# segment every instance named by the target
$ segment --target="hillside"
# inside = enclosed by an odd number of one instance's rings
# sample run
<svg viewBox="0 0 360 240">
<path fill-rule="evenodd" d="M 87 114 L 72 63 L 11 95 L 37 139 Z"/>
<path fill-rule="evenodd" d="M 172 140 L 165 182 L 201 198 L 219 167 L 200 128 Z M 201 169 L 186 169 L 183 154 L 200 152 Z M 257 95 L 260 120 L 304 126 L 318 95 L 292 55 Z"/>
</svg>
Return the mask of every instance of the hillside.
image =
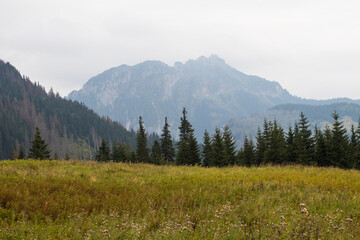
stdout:
<svg viewBox="0 0 360 240">
<path fill-rule="evenodd" d="M 104 163 L 77 161 L 42 161 L 27 160 L 23 161 L 0 161 L 0 239 L 181 239 L 356 239 L 360 234 L 360 175 L 360 171 L 296 166 L 245 168 L 240 167 L 220 168 L 158 166 L 142 164 Z"/>
<path fill-rule="evenodd" d="M 25 149 L 29 149 L 36 126 L 40 126 L 39 127 L 43 136 L 48 143 L 53 155 L 56 152 L 62 159 L 67 152 L 71 157 L 78 158 L 91 159 L 99 145 L 102 136 L 109 142 L 115 141 L 128 143 L 134 146 L 136 141 L 136 137 L 134 132 L 130 132 L 118 123 L 105 118 L 102 118 L 84 105 L 70 100 L 65 100 L 51 90 L 48 94 L 39 84 L 30 81 L 29 78 L 23 77 L 20 74 L 13 66 L 0 60 L 0 159 L 11 159 L 12 149 L 18 150 L 21 144 Z"/>
<path fill-rule="evenodd" d="M 323 129 L 328 125 L 329 127 L 333 121 L 332 114 L 335 110 L 339 114 L 346 128 L 350 130 L 352 124 L 357 127 L 360 116 L 360 105 L 352 103 L 332 103 L 334 104 L 318 105 L 294 104 L 288 104 L 278 105 L 265 111 L 265 112 L 254 114 L 250 117 L 236 118 L 231 119 L 228 123 L 229 127 L 231 128 L 235 138 L 240 142 L 243 140 L 245 135 L 252 137 L 255 137 L 259 126 L 262 127 L 265 118 L 269 120 L 277 120 L 286 131 L 290 124 L 292 127 L 294 123 L 299 120 L 300 112 L 303 112 L 308 119 L 312 129 L 316 126 Z"/>
</svg>

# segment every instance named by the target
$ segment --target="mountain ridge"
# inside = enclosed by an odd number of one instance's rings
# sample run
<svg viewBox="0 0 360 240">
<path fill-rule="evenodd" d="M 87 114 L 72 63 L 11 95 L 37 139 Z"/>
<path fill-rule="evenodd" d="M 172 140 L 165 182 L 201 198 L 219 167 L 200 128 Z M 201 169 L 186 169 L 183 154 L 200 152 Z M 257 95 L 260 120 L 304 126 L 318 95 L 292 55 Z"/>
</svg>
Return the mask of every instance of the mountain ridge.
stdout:
<svg viewBox="0 0 360 240">
<path fill-rule="evenodd" d="M 137 127 L 137 119 L 141 114 L 149 132 L 159 132 L 163 124 L 163 119 L 167 116 L 172 126 L 172 133 L 176 132 L 182 107 L 186 107 L 188 111 L 190 120 L 193 124 L 199 138 L 205 129 L 212 131 L 216 126 L 220 127 L 228 120 L 234 117 L 248 116 L 257 112 L 264 111 L 270 107 L 286 102 L 299 103 L 301 99 L 293 96 L 277 82 L 251 75 L 247 75 L 226 64 L 224 60 L 213 54 L 210 58 L 202 57 L 182 63 L 176 62 L 172 67 L 159 61 L 146 61 L 133 66 L 123 65 L 109 69 L 93 77 L 83 85 L 82 89 L 69 93 L 68 98 L 83 103 L 101 115 L 109 117 L 120 122 L 129 129 Z"/>
</svg>

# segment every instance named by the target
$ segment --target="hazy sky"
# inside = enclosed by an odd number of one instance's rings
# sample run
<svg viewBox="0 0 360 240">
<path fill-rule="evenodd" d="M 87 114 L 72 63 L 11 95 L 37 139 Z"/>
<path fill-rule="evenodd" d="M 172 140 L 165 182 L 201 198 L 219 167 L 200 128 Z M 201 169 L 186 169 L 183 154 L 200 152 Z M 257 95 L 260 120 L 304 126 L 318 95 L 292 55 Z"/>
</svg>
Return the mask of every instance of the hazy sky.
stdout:
<svg viewBox="0 0 360 240">
<path fill-rule="evenodd" d="M 185 0 L 178 1 L 166 0 L 133 0 L 129 1 L 113 0 L 0 0 L 0 58 L 13 64 L 23 74 L 38 82 L 48 90 L 51 86 L 63 96 L 67 95 L 71 90 L 80 88 L 90 78 L 109 68 L 124 64 L 133 65 L 146 60 L 160 60 L 172 66 L 175 62 L 216 54 L 225 60 L 228 64 L 245 73 L 260 76 L 273 81 L 277 81 L 292 94 L 302 97 L 320 99 L 338 97 L 360 98 L 360 1 L 344 0 Z"/>
</svg>

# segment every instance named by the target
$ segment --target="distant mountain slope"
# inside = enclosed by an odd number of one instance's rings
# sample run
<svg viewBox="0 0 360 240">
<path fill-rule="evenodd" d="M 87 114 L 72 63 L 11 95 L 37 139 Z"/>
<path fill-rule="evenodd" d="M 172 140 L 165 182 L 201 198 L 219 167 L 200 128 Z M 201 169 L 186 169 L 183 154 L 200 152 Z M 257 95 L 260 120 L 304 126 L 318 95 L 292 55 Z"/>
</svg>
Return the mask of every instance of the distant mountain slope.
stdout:
<svg viewBox="0 0 360 240">
<path fill-rule="evenodd" d="M 352 123 L 357 126 L 360 115 L 360 105 L 351 103 L 332 103 L 334 104 L 322 105 L 289 104 L 279 105 L 274 107 L 262 113 L 255 114 L 249 117 L 235 118 L 229 121 L 228 124 L 237 140 L 241 142 L 245 135 L 252 137 L 256 136 L 258 126 L 262 128 L 265 117 L 268 120 L 272 120 L 276 119 L 287 132 L 289 125 L 293 126 L 299 119 L 300 111 L 306 116 L 314 129 L 316 124 L 319 128 L 323 128 L 327 125 L 331 125 L 333 121 L 332 117 L 332 113 L 336 110 L 347 129 L 350 129 Z"/>
<path fill-rule="evenodd" d="M 121 141 L 135 145 L 136 141 L 136 137 L 134 132 L 130 132 L 118 123 L 114 122 L 109 119 L 102 118 L 82 104 L 61 98 L 58 94 L 51 92 L 47 94 L 42 87 L 37 84 L 33 84 L 28 78 L 22 77 L 18 71 L 11 65 L 0 60 L 0 159 L 10 159 L 12 148 L 18 148 L 20 144 L 27 150 L 30 146 L 36 124 L 40 128 L 43 136 L 49 144 L 54 155 L 55 151 L 60 157 L 64 157 L 65 153 L 69 153 L 73 158 L 90 158 L 94 153 L 99 144 L 102 136 L 109 142 L 114 141 Z"/>
<path fill-rule="evenodd" d="M 246 75 L 227 65 L 225 61 L 214 55 L 208 58 L 202 57 L 196 60 L 191 60 L 183 64 L 178 62 L 172 67 L 158 61 L 147 61 L 134 66 L 123 65 L 108 70 L 90 79 L 81 90 L 70 93 L 69 98 L 83 103 L 101 115 L 108 116 L 122 123 L 128 128 L 137 128 L 138 115 L 142 115 L 146 126 L 149 131 L 159 132 L 163 125 L 164 117 L 168 116 L 173 132 L 177 130 L 182 108 L 186 107 L 188 111 L 190 120 L 200 137 L 205 129 L 212 130 L 216 126 L 222 126 L 229 118 L 246 116 L 263 111 L 278 104 L 290 102 L 300 102 L 300 99 L 291 95 L 276 82 L 271 82 L 259 77 Z"/>
</svg>

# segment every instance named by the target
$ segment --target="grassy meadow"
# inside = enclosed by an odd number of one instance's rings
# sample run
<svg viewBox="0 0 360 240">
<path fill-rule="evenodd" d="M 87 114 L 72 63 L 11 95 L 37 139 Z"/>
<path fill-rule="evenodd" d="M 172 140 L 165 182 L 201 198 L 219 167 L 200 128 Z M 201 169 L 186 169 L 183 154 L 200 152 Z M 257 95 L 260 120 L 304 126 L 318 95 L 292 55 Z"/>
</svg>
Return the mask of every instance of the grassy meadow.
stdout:
<svg viewBox="0 0 360 240">
<path fill-rule="evenodd" d="M 236 239 L 360 239 L 360 171 L 297 166 L 272 166 L 248 168 L 241 167 L 215 168 L 167 166 L 158 166 L 143 164 L 104 163 L 77 161 L 52 161 L 18 160 L 0 162 L 0 239 Z"/>
</svg>

